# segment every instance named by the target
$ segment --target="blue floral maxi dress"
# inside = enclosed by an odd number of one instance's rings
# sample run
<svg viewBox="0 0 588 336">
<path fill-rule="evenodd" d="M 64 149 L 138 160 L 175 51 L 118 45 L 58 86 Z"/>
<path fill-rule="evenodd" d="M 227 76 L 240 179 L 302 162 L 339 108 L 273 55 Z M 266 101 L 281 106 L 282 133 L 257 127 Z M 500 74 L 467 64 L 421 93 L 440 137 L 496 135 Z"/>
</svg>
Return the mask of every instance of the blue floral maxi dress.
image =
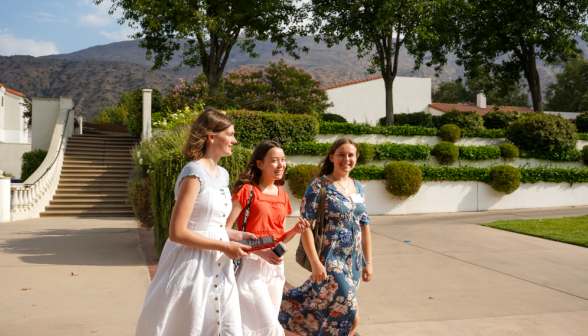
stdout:
<svg viewBox="0 0 588 336">
<path fill-rule="evenodd" d="M 369 217 L 366 211 L 365 203 L 355 203 L 340 193 L 332 183 L 324 176 L 326 184 L 325 213 L 325 224 L 323 246 L 320 256 L 320 260 L 325 266 L 327 273 L 327 280 L 321 282 L 313 281 L 312 277 L 305 281 L 300 287 L 290 290 L 284 290 L 279 316 L 279 320 L 284 328 L 302 336 L 312 335 L 347 336 L 351 330 L 357 309 L 357 295 L 361 274 L 361 269 L 366 264 L 362 257 L 361 236 L 360 226 L 369 224 Z M 300 211 L 303 218 L 314 220 L 316 216 L 321 184 L 319 177 L 310 183 L 303 198 Z M 363 188 L 360 183 L 354 180 L 356 190 L 365 201 Z"/>
</svg>

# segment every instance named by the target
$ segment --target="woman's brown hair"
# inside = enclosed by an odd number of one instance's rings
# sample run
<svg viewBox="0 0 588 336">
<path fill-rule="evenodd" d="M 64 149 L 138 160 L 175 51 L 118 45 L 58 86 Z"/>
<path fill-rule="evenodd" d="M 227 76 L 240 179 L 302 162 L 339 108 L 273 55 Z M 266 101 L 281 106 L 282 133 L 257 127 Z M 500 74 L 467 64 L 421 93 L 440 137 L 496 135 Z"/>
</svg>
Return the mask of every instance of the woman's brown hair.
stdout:
<svg viewBox="0 0 588 336">
<path fill-rule="evenodd" d="M 208 135 L 216 135 L 235 124 L 231 118 L 222 114 L 212 107 L 208 107 L 198 117 L 191 127 L 189 136 L 181 152 L 190 160 L 198 160 L 203 156 L 206 150 L 206 144 Z"/>
<path fill-rule="evenodd" d="M 233 187 L 233 194 L 237 193 L 245 184 L 251 184 L 258 185 L 260 179 L 262 175 L 262 171 L 257 165 L 257 161 L 263 161 L 270 149 L 275 148 L 282 148 L 280 144 L 274 141 L 266 141 L 261 143 L 257 146 L 253 152 L 247 165 L 244 173 L 240 174 L 239 179 L 235 183 Z M 281 186 L 285 184 L 286 169 L 283 174 L 282 179 L 274 181 L 275 185 Z"/>
<path fill-rule="evenodd" d="M 335 141 L 330 148 L 328 153 L 325 158 L 322 159 L 319 164 L 320 171 L 319 172 L 318 177 L 331 174 L 334 170 L 334 163 L 330 160 L 330 155 L 334 155 L 337 149 L 341 146 L 345 144 L 349 144 L 353 145 L 356 149 L 356 157 L 359 157 L 359 152 L 358 145 L 352 140 L 348 138 L 342 138 Z"/>
</svg>

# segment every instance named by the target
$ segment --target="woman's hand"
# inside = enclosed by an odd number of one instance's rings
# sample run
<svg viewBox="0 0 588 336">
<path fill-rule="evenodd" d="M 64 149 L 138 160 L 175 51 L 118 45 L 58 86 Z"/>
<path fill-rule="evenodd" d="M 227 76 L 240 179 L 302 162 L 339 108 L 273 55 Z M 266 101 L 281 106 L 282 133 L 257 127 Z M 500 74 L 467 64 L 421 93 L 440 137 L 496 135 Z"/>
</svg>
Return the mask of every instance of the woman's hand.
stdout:
<svg viewBox="0 0 588 336">
<path fill-rule="evenodd" d="M 308 220 L 301 217 L 300 217 L 293 230 L 296 233 L 302 233 L 306 231 L 306 230 L 310 228 L 310 224 Z"/>
<path fill-rule="evenodd" d="M 327 279 L 327 273 L 325 268 L 324 265 L 320 264 L 313 264 L 312 267 L 312 277 L 313 281 L 323 281 Z"/>
<path fill-rule="evenodd" d="M 255 234 L 247 232 L 239 231 L 241 233 L 238 235 L 238 239 L 235 240 L 239 240 L 252 239 L 257 239 L 257 236 L 256 238 Z"/>
<path fill-rule="evenodd" d="M 227 242 L 222 252 L 227 255 L 230 259 L 234 259 L 244 257 L 248 255 L 247 251 L 251 249 L 249 246 L 241 244 L 234 242 Z"/>
<path fill-rule="evenodd" d="M 368 282 L 371 280 L 373 273 L 373 271 L 372 264 L 368 264 L 368 265 L 362 268 L 362 279 L 364 282 Z"/>
<path fill-rule="evenodd" d="M 251 252 L 259 256 L 263 259 L 267 261 L 269 263 L 273 265 L 280 265 L 283 261 L 284 260 L 282 257 L 278 257 L 271 249 L 265 249 Z"/>
</svg>

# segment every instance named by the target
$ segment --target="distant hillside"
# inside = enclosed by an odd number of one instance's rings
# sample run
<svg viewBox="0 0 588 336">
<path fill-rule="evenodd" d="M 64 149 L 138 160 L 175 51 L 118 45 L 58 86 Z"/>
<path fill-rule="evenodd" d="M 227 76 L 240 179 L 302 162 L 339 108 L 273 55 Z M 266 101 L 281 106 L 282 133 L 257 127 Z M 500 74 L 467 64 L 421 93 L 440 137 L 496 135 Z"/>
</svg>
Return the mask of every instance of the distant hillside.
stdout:
<svg viewBox="0 0 588 336">
<path fill-rule="evenodd" d="M 56 98 L 60 96 L 70 96 L 74 97 L 77 113 L 86 116 L 93 116 L 104 102 L 116 103 L 123 92 L 138 88 L 148 87 L 163 90 L 167 89 L 170 84 L 177 82 L 178 77 L 163 71 L 156 71 L 150 75 L 148 67 L 130 62 L 96 61 L 73 61 L 61 59 L 55 59 L 37 58 L 29 56 L 13 56 L 11 57 L 0 57 L 0 82 L 12 89 L 25 93 L 28 98 L 37 97 Z"/>
</svg>

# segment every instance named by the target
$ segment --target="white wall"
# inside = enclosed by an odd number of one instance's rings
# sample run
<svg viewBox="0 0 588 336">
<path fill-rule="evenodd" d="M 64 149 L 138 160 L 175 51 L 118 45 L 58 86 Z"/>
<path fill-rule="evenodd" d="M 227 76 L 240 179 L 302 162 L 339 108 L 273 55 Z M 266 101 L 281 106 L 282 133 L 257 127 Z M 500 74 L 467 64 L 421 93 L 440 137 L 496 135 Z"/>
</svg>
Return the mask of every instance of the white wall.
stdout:
<svg viewBox="0 0 588 336">
<path fill-rule="evenodd" d="M 22 104 L 25 100 L 23 98 L 7 92 L 3 86 L 0 90 L 0 106 L 0 119 L 0 142 L 15 143 L 28 143 L 28 132 L 25 128 L 25 125 L 23 117 L 24 107 Z M 1 103 L 3 99 L 3 104 Z"/>
<path fill-rule="evenodd" d="M 446 181 L 440 182 L 424 182 L 417 194 L 409 198 L 395 197 L 388 192 L 380 179 L 372 181 L 360 181 L 365 191 L 367 210 L 370 215 L 400 215 L 424 213 L 459 212 L 531 208 L 556 207 L 588 205 L 588 183 L 579 183 L 571 186 L 567 183 L 553 183 L 543 182 L 532 184 L 524 184 L 512 194 L 508 195 L 495 191 L 491 186 L 484 183 L 471 181 L 461 182 Z M 294 197 L 286 183 L 285 188 L 289 195 L 293 212 L 292 216 L 299 216 L 299 212 L 301 200 Z"/>
<path fill-rule="evenodd" d="M 32 113 L 33 117 L 32 130 L 32 149 L 39 149 L 48 150 L 53 134 L 60 109 L 60 98 L 33 98 L 33 109 Z"/>
<path fill-rule="evenodd" d="M 361 123 L 367 121 L 372 124 L 375 125 L 379 119 L 385 116 L 385 93 L 384 80 L 382 78 L 344 86 L 327 90 L 329 100 L 333 102 L 334 106 L 328 109 L 327 112 L 337 114 L 346 118 L 348 122 L 356 121 Z M 393 86 L 393 92 L 394 114 L 428 111 L 428 106 L 431 102 L 431 78 L 403 77 L 396 77 Z"/>
<path fill-rule="evenodd" d="M 26 152 L 31 151 L 31 143 L 0 143 L 0 170 L 9 173 L 13 175 L 18 179 L 20 179 L 22 162 L 21 161 L 22 155 Z"/>
<path fill-rule="evenodd" d="M 572 112 L 560 112 L 548 111 L 544 111 L 544 113 L 553 114 L 558 114 L 562 116 L 563 118 L 568 119 L 573 119 L 577 117 L 580 113 Z"/>
</svg>

